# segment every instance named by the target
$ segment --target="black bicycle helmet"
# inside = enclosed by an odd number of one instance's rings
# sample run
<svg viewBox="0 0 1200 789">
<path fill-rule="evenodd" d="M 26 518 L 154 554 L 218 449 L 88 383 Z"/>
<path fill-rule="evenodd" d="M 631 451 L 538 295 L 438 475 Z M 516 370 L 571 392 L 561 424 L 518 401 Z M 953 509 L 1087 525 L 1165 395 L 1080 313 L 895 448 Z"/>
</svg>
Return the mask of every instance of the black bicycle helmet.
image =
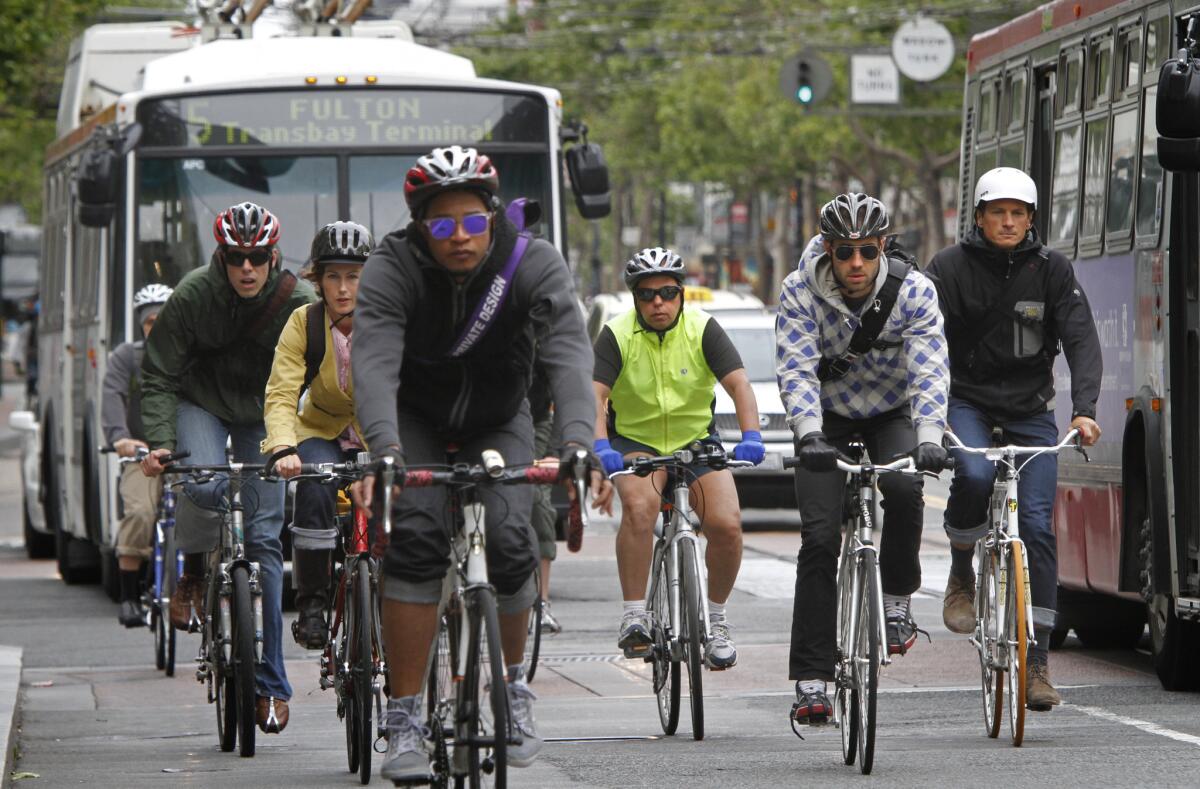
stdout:
<svg viewBox="0 0 1200 789">
<path fill-rule="evenodd" d="M 624 282 L 629 289 L 636 287 L 637 283 L 646 277 L 661 274 L 670 276 L 682 284 L 685 276 L 685 267 L 681 257 L 672 250 L 659 247 L 644 249 L 634 255 L 625 265 Z"/>
<path fill-rule="evenodd" d="M 373 239 L 369 230 L 361 224 L 350 221 L 339 221 L 325 225 L 314 236 L 310 252 L 310 261 L 315 265 L 328 262 L 347 263 L 365 263 L 374 247 Z"/>
<path fill-rule="evenodd" d="M 836 197 L 822 207 L 819 222 L 820 233 L 828 240 L 837 239 L 858 240 L 883 235 L 889 227 L 888 211 L 881 201 L 864 193 L 850 192 Z"/>
</svg>

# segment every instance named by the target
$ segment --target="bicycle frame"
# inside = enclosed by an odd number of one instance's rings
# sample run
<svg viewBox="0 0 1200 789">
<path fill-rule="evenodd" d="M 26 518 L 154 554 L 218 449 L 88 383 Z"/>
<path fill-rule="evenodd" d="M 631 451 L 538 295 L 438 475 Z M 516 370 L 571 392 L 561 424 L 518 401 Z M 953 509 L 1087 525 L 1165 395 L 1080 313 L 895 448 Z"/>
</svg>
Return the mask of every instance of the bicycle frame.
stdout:
<svg viewBox="0 0 1200 789">
<path fill-rule="evenodd" d="M 844 514 L 844 518 L 848 523 L 852 518 L 856 524 L 846 530 L 843 539 L 843 549 L 838 573 L 850 571 L 850 587 L 851 593 L 847 633 L 838 632 L 839 650 L 850 634 L 857 633 L 859 625 L 858 618 L 861 607 L 861 586 L 858 582 L 857 570 L 859 564 L 851 559 L 865 556 L 869 569 L 878 576 L 878 552 L 873 540 L 873 525 L 878 513 L 876 499 L 875 481 L 878 467 L 869 464 L 855 465 L 838 460 L 838 469 L 851 473 L 847 486 L 857 490 L 851 500 L 858 512 Z M 847 665 L 852 664 L 857 658 L 856 653 L 857 639 L 849 638 L 847 654 L 842 656 Z M 878 611 L 883 611 L 882 585 L 878 583 L 874 585 L 876 599 L 874 603 Z M 886 624 L 881 617 L 878 635 L 879 643 L 886 644 Z M 886 649 L 881 651 L 881 665 L 885 666 L 892 663 Z M 839 661 L 839 672 L 845 669 Z M 838 616 L 838 626 L 843 618 Z"/>
<path fill-rule="evenodd" d="M 175 528 L 176 493 L 170 485 L 164 485 L 160 499 L 159 516 L 155 522 L 154 565 L 154 587 L 152 591 L 157 602 L 165 611 L 170 602 L 170 595 L 163 594 L 165 573 L 169 558 L 165 556 L 163 550 L 166 543 L 167 532 Z M 174 577 L 177 581 L 183 570 L 183 551 L 176 550 L 174 560 L 176 564 Z"/>
<path fill-rule="evenodd" d="M 673 502 L 662 509 L 670 511 L 670 517 L 655 543 L 651 567 L 658 567 L 661 561 L 666 563 L 669 607 L 668 636 L 672 659 L 681 659 L 683 649 L 680 580 L 680 562 L 681 550 L 691 551 L 698 569 L 697 579 L 701 588 L 703 636 L 706 642 L 710 637 L 707 581 L 697 533 L 693 526 L 689 498 L 689 487 L 686 479 L 679 475 L 673 487 Z M 651 605 L 658 588 L 658 575 L 652 568 L 650 585 L 647 596 L 647 606 Z"/>
</svg>

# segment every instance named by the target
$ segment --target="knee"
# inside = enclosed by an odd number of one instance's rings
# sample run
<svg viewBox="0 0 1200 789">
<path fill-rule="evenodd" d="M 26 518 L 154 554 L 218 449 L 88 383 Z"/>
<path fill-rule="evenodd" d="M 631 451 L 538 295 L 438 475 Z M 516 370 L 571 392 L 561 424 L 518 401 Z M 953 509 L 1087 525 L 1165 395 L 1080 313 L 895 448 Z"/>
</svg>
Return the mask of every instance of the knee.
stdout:
<svg viewBox="0 0 1200 789">
<path fill-rule="evenodd" d="M 911 506 L 920 506 L 923 502 L 923 482 L 920 478 L 904 474 L 887 474 L 881 476 L 879 483 L 879 489 L 882 495 L 885 507 L 890 506 L 904 508 Z"/>
<path fill-rule="evenodd" d="M 621 528 L 631 534 L 638 537 L 647 537 L 651 534 L 661 509 L 659 501 L 654 498 L 638 496 L 639 497 L 629 497 L 629 501 L 622 500 L 622 509 Z"/>
<path fill-rule="evenodd" d="M 706 518 L 702 525 L 703 533 L 709 541 L 724 544 L 740 543 L 742 535 L 740 512 L 734 511 Z"/>
</svg>

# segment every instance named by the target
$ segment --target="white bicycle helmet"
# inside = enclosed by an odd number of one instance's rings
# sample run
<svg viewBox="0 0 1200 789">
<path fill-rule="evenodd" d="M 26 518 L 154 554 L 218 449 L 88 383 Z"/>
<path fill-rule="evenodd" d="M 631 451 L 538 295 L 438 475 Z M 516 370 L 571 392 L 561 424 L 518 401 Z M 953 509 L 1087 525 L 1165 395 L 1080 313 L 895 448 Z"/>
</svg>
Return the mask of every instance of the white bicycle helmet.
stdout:
<svg viewBox="0 0 1200 789">
<path fill-rule="evenodd" d="M 151 283 L 138 290 L 134 297 L 134 312 L 137 323 L 142 323 L 154 307 L 161 308 L 173 293 L 173 289 L 160 283 Z"/>
<path fill-rule="evenodd" d="M 624 281 L 628 288 L 633 289 L 639 281 L 646 277 L 661 274 L 670 276 L 682 284 L 685 276 L 685 267 L 681 257 L 672 250 L 659 247 L 644 249 L 634 255 L 625 265 Z"/>
<path fill-rule="evenodd" d="M 1037 187 L 1032 178 L 1022 170 L 1010 167 L 999 167 L 988 171 L 979 178 L 975 191 L 975 205 L 977 209 L 982 203 L 1002 199 L 1011 199 L 1023 202 L 1037 209 Z"/>
</svg>

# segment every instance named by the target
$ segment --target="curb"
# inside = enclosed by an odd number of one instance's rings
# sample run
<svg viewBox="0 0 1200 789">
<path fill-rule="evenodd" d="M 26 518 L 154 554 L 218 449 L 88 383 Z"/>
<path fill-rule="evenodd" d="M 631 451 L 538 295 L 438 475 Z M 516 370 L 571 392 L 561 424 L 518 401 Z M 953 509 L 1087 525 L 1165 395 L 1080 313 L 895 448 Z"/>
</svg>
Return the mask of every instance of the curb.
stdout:
<svg viewBox="0 0 1200 789">
<path fill-rule="evenodd" d="M 0 646 L 0 743 L 4 747 L 3 764 L 3 772 L 0 776 L 0 785 L 6 786 L 10 785 L 10 777 L 14 759 L 16 713 L 20 688 L 23 651 L 21 647 Z"/>
</svg>

